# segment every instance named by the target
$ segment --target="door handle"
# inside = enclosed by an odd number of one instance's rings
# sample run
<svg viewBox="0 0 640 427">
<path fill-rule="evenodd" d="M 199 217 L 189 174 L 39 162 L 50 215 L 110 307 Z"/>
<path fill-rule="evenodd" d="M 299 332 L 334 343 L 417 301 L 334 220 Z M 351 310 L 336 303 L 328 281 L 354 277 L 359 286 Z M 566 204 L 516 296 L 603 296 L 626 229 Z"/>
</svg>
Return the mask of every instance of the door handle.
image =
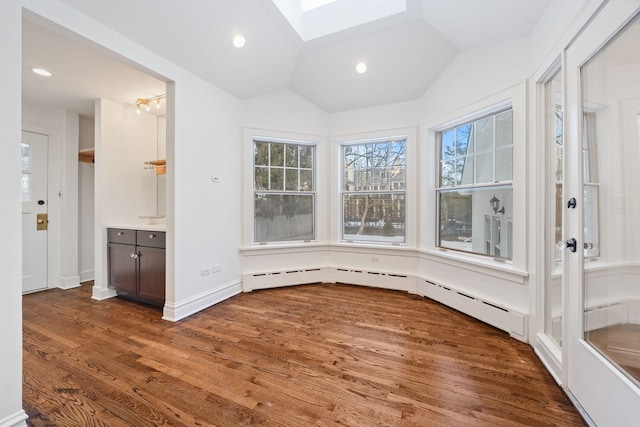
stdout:
<svg viewBox="0 0 640 427">
<path fill-rule="evenodd" d="M 40 213 L 36 215 L 36 229 L 40 231 L 45 230 L 47 230 L 48 226 L 48 217 L 47 213 Z"/>
<path fill-rule="evenodd" d="M 570 238 L 570 239 L 566 241 L 566 248 L 570 251 L 575 253 L 577 250 L 577 242 L 575 238 Z"/>
</svg>

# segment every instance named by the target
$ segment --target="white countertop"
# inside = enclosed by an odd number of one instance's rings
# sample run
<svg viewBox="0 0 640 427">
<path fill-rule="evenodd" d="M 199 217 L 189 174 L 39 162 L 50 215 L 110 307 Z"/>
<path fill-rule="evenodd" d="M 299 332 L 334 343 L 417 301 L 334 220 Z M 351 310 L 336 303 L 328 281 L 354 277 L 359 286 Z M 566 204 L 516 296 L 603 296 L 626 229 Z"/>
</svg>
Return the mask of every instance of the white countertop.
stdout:
<svg viewBox="0 0 640 427">
<path fill-rule="evenodd" d="M 166 231 L 166 224 L 164 223 L 148 224 L 150 223 L 138 223 L 134 224 L 128 223 L 126 224 L 108 224 L 106 228 L 115 228 L 136 230 L 151 231 Z"/>
</svg>

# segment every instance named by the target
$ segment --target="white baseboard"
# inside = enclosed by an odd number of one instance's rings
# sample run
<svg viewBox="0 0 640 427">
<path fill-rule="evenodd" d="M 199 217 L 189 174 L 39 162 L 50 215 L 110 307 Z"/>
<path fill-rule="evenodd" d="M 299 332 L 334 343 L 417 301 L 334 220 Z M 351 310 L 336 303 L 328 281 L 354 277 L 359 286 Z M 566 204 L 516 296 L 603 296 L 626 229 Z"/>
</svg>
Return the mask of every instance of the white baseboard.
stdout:
<svg viewBox="0 0 640 427">
<path fill-rule="evenodd" d="M 92 299 L 99 300 L 104 300 L 115 297 L 117 296 L 117 292 L 115 289 L 105 288 L 101 288 L 97 287 L 94 285 L 92 289 Z"/>
<path fill-rule="evenodd" d="M 69 277 L 60 277 L 59 279 L 59 283 L 58 288 L 61 289 L 65 290 L 75 288 L 80 286 L 80 276 L 73 276 Z"/>
<path fill-rule="evenodd" d="M 0 427 L 26 427 L 26 420 L 28 417 L 24 410 L 20 410 L 20 411 L 10 415 L 0 420 Z"/>
<path fill-rule="evenodd" d="M 254 290 L 317 283 L 324 282 L 327 275 L 327 267 L 315 267 L 317 268 L 295 269 L 245 274 L 242 277 L 242 288 L 243 292 L 250 292 Z"/>
<path fill-rule="evenodd" d="M 453 288 L 422 279 L 418 281 L 418 294 L 432 299 L 468 315 L 509 333 L 512 337 L 524 342 L 528 342 L 528 315 L 524 314 L 505 306 L 478 297 L 467 292 L 462 292 Z"/>
<path fill-rule="evenodd" d="M 180 320 L 234 296 L 242 292 L 242 283 L 239 281 L 234 281 L 215 289 L 210 290 L 182 301 L 176 303 L 166 302 L 164 306 L 162 319 L 168 321 L 175 322 Z"/>
<path fill-rule="evenodd" d="M 552 376 L 558 385 L 562 386 L 562 351 L 557 343 L 552 338 L 547 335 L 542 333 L 538 333 L 535 338 L 534 351 L 545 367 Z"/>
<path fill-rule="evenodd" d="M 80 272 L 80 283 L 84 283 L 86 282 L 95 280 L 95 270 L 88 270 L 86 271 Z"/>
</svg>

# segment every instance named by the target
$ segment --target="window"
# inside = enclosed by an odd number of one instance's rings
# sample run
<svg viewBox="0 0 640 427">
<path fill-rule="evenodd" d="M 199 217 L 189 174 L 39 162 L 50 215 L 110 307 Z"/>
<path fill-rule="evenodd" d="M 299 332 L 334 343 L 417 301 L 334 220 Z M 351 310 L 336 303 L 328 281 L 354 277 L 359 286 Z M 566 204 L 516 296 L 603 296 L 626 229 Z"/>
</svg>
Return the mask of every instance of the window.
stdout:
<svg viewBox="0 0 640 427">
<path fill-rule="evenodd" d="M 315 239 L 315 190 L 314 179 L 315 145 L 295 142 L 281 142 L 253 140 L 254 153 L 253 182 L 254 204 L 254 242 L 258 243 L 275 242 L 308 241 Z"/>
<path fill-rule="evenodd" d="M 26 143 L 21 143 L 21 199 L 24 203 L 30 201 L 31 193 L 31 145 Z"/>
<path fill-rule="evenodd" d="M 513 149 L 512 110 L 509 108 L 442 131 L 437 133 L 440 165 L 438 184 L 436 191 L 438 210 L 437 246 L 444 248 L 508 259 L 512 258 L 512 155 Z"/>
<path fill-rule="evenodd" d="M 343 171 L 342 212 L 343 218 L 342 239 L 348 241 L 358 241 L 400 243 L 406 242 L 405 223 L 406 176 L 406 137 L 402 138 L 361 143 L 343 143 Z"/>
</svg>

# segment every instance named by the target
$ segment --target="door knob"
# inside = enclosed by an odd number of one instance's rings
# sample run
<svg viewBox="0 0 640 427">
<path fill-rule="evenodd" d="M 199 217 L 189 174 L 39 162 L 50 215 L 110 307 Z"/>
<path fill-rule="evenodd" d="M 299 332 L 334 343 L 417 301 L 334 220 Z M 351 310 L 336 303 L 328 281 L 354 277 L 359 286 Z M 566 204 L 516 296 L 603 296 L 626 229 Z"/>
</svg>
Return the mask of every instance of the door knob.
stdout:
<svg viewBox="0 0 640 427">
<path fill-rule="evenodd" d="M 570 238 L 570 239 L 566 241 L 566 248 L 575 253 L 577 250 L 577 242 L 575 238 Z"/>
</svg>

